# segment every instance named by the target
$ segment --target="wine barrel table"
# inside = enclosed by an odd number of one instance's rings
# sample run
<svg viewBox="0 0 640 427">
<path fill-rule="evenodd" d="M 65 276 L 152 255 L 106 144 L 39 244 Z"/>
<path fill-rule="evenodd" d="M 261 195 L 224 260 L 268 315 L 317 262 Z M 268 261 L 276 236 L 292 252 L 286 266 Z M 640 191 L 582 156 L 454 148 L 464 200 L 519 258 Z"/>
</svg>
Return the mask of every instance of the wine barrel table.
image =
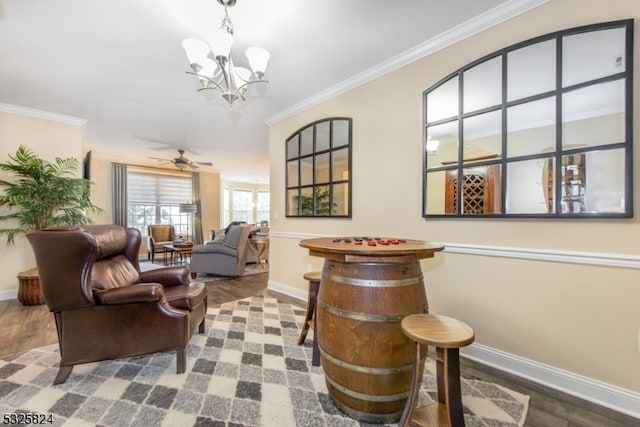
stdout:
<svg viewBox="0 0 640 427">
<path fill-rule="evenodd" d="M 428 305 L 422 272 L 419 261 L 433 256 L 444 248 L 442 244 L 408 239 L 361 237 L 331 237 L 301 240 L 300 246 L 308 249 L 310 255 L 325 258 L 317 301 L 316 318 L 319 351 L 329 394 L 335 405 L 350 417 L 368 423 L 393 423 L 399 420 L 406 403 L 411 382 L 412 360 L 412 342 L 402 333 L 400 321 L 409 314 L 428 313 Z"/>
</svg>

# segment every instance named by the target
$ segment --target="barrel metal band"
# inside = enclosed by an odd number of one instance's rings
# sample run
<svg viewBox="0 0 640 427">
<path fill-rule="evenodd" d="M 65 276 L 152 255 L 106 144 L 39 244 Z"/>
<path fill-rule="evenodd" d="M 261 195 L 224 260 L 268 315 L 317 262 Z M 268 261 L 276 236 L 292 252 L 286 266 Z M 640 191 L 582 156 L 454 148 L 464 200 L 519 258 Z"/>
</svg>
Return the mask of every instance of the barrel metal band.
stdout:
<svg viewBox="0 0 640 427">
<path fill-rule="evenodd" d="M 410 286 L 423 283 L 423 274 L 421 273 L 417 276 L 404 279 L 382 280 L 371 280 L 345 277 L 329 273 L 323 274 L 323 279 L 354 286 L 369 287 L 397 287 Z"/>
<path fill-rule="evenodd" d="M 352 418 L 366 423 L 381 424 L 396 424 L 401 417 L 403 411 L 391 413 L 385 413 L 381 414 L 375 413 L 366 413 L 352 408 L 344 403 L 337 400 L 334 396 L 330 395 L 331 399 L 336 406 Z"/>
<path fill-rule="evenodd" d="M 397 394 L 389 395 L 373 395 L 357 392 L 353 390 L 347 388 L 337 383 L 332 379 L 328 376 L 325 376 L 327 382 L 337 389 L 341 392 L 349 396 L 359 399 L 371 402 L 392 402 L 407 398 L 409 391 Z"/>
<path fill-rule="evenodd" d="M 321 356 L 328 360 L 331 363 L 345 369 L 356 372 L 374 375 L 389 375 L 408 371 L 412 371 L 413 363 L 408 364 L 395 367 L 380 368 L 361 366 L 363 365 L 357 365 L 341 360 L 326 352 L 322 347 L 318 346 Z M 421 364 L 425 361 L 427 356 L 426 355 L 421 358 Z"/>
<path fill-rule="evenodd" d="M 419 314 L 426 313 L 429 307 L 425 306 L 417 310 L 395 315 L 379 314 L 370 314 L 353 312 L 336 308 L 327 304 L 324 301 L 318 300 L 318 306 L 324 309 L 328 312 L 337 316 L 359 321 L 378 322 L 389 322 L 387 323 L 400 322 L 405 317 L 411 314 Z"/>
</svg>

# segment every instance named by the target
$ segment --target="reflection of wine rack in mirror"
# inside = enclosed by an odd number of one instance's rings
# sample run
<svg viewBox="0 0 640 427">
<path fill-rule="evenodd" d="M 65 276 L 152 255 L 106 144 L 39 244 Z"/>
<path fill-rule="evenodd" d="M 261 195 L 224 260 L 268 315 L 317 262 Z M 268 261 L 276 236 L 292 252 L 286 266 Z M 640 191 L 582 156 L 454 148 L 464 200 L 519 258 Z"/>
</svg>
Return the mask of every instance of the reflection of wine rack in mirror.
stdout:
<svg viewBox="0 0 640 427">
<path fill-rule="evenodd" d="M 586 173 L 585 154 L 579 154 L 575 155 L 567 155 L 562 158 L 561 180 L 562 202 L 562 213 L 568 213 L 581 212 L 585 211 L 585 197 Z"/>
<path fill-rule="evenodd" d="M 466 214 L 485 214 L 484 197 L 486 185 L 486 180 L 484 176 L 476 174 L 463 175 L 463 212 Z M 454 213 L 458 213 L 458 206 L 459 206 L 457 193 L 458 179 L 454 178 L 452 183 L 453 187 L 453 197 L 452 201 L 453 205 Z"/>
<path fill-rule="evenodd" d="M 464 168 L 462 181 L 461 202 L 458 199 L 458 188 L 459 182 L 457 170 L 447 171 L 447 175 L 445 193 L 445 213 L 458 214 L 460 206 L 462 206 L 462 214 L 467 215 L 489 214 L 500 212 L 500 174 L 499 165 L 489 165 Z"/>
</svg>

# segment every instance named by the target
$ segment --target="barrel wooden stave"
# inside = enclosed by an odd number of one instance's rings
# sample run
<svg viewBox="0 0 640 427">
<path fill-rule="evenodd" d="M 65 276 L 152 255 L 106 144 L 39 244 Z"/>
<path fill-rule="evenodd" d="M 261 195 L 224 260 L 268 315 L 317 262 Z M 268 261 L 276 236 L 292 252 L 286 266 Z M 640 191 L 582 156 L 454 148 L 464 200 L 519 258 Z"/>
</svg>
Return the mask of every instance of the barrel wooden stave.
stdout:
<svg viewBox="0 0 640 427">
<path fill-rule="evenodd" d="M 317 318 L 318 326 L 318 340 L 321 351 L 321 361 L 327 380 L 327 387 L 334 402 L 353 417 L 368 422 L 394 422 L 399 418 L 406 402 L 411 377 L 412 343 L 401 331 L 400 322 L 407 314 L 428 312 L 426 294 L 419 263 L 394 264 L 362 263 L 353 265 L 326 259 L 318 300 Z"/>
</svg>

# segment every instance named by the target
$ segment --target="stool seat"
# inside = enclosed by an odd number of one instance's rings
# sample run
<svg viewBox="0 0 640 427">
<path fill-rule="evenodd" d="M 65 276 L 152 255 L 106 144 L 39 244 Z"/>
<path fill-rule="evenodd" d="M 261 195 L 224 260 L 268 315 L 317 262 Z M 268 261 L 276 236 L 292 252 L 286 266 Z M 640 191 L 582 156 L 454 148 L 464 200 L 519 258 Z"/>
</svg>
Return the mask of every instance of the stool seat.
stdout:
<svg viewBox="0 0 640 427">
<path fill-rule="evenodd" d="M 320 355 L 317 340 L 316 318 L 315 314 L 316 308 L 316 302 L 322 276 L 321 271 L 312 271 L 304 274 L 303 278 L 309 282 L 308 296 L 307 309 L 304 323 L 297 345 L 303 345 L 310 327 L 314 328 L 313 341 L 312 366 L 320 366 Z"/>
<path fill-rule="evenodd" d="M 317 281 L 317 282 L 321 281 L 322 274 L 318 271 L 311 271 L 313 272 L 308 272 L 303 275 L 303 278 L 308 281 Z"/>
<path fill-rule="evenodd" d="M 408 399 L 399 426 L 434 426 L 465 427 L 461 397 L 459 357 L 459 348 L 471 344 L 475 337 L 473 329 L 464 322 L 446 316 L 430 314 L 416 314 L 405 317 L 401 322 L 401 328 L 404 334 L 414 342 L 412 380 Z M 421 379 L 421 369 L 420 362 L 423 357 L 423 345 L 431 345 L 436 347 L 436 362 L 438 402 L 415 409 L 415 404 L 418 397 Z"/>
<path fill-rule="evenodd" d="M 411 339 L 420 343 L 443 348 L 458 348 L 466 346 L 472 343 L 474 339 L 474 333 L 473 329 L 463 322 L 446 316 L 431 314 L 414 314 L 406 317 L 402 320 L 401 325 L 404 334 Z"/>
</svg>

